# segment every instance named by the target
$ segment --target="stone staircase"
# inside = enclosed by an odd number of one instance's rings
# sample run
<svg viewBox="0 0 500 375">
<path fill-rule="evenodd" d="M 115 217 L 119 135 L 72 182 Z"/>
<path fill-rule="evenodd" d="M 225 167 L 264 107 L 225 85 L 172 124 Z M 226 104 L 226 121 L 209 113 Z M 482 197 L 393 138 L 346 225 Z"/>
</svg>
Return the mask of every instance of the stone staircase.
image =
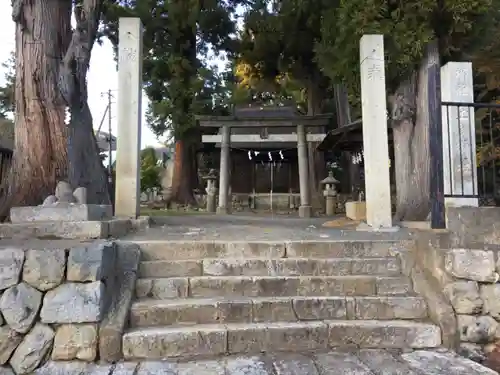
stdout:
<svg viewBox="0 0 500 375">
<path fill-rule="evenodd" d="M 411 281 L 403 274 L 401 260 L 407 243 L 394 241 L 280 242 L 159 242 L 141 242 L 142 258 L 136 289 L 136 299 L 131 307 L 129 330 L 123 335 L 123 352 L 125 359 L 131 360 L 211 357 L 266 352 L 297 352 L 324 351 L 339 347 L 344 348 L 410 349 L 439 347 L 441 343 L 440 329 L 429 321 L 425 301 L 414 293 Z"/>
</svg>

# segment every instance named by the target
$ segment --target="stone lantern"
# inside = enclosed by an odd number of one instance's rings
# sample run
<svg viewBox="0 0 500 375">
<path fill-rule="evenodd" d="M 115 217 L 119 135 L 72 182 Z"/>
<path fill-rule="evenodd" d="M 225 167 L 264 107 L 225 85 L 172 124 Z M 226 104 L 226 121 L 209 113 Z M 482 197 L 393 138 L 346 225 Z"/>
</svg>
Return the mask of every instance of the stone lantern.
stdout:
<svg viewBox="0 0 500 375">
<path fill-rule="evenodd" d="M 323 194 L 325 198 L 326 208 L 326 215 L 331 216 L 335 215 L 336 211 L 336 198 L 337 196 L 336 185 L 340 182 L 333 177 L 333 172 L 330 171 L 327 177 L 321 181 L 321 184 L 324 185 L 324 189 Z"/>
<path fill-rule="evenodd" d="M 209 173 L 205 176 L 203 178 L 207 183 L 206 191 L 207 193 L 207 203 L 206 208 L 207 212 L 216 212 L 216 198 L 218 190 L 215 182 L 217 179 L 216 173 L 215 169 L 210 169 Z"/>
</svg>

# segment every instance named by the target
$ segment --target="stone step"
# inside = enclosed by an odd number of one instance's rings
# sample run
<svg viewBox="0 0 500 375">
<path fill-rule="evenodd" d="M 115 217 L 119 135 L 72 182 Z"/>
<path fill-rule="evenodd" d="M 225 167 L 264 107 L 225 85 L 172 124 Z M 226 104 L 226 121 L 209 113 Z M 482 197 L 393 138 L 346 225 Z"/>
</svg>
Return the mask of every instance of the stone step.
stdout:
<svg viewBox="0 0 500 375">
<path fill-rule="evenodd" d="M 348 276 L 216 276 L 203 276 L 199 277 L 159 278 L 138 279 L 136 283 L 136 298 L 166 299 L 191 297 L 196 298 L 206 298 L 224 296 L 229 298 L 234 297 L 266 297 L 311 296 L 364 296 L 387 295 L 407 295 L 412 293 L 412 284 L 407 277 Z"/>
<path fill-rule="evenodd" d="M 325 351 L 330 348 L 347 347 L 387 349 L 392 348 L 433 348 L 441 345 L 441 332 L 437 326 L 425 323 L 396 320 L 390 321 L 364 320 L 340 320 L 336 321 L 291 322 L 281 323 L 225 324 L 133 329 L 124 334 L 122 350 L 126 360 L 159 360 L 171 358 L 185 358 L 208 357 L 242 353 L 246 354 L 266 352 L 304 352 L 314 350 Z"/>
<path fill-rule="evenodd" d="M 238 258 L 227 259 L 210 258 L 198 260 L 166 260 L 142 261 L 140 266 L 139 278 L 148 278 L 188 277 L 201 276 L 300 276 L 304 275 L 321 276 L 364 275 L 396 276 L 401 275 L 401 265 L 398 257 L 384 257 L 382 258 L 340 258 L 324 259 L 302 258 L 285 258 L 277 259 L 255 258 L 246 259 Z"/>
<path fill-rule="evenodd" d="M 130 327 L 164 326 L 182 324 L 252 323 L 287 321 L 294 322 L 299 321 L 349 319 L 387 320 L 396 319 L 427 319 L 427 305 L 422 297 L 298 297 L 229 299 L 223 298 L 195 299 L 151 300 L 136 301 L 132 306 L 130 314 Z"/>
<path fill-rule="evenodd" d="M 372 240 L 358 241 L 347 240 L 343 241 L 316 241 L 309 241 L 133 241 L 142 248 L 142 260 L 185 260 L 209 258 L 282 258 L 286 257 L 321 258 L 351 258 L 382 257 L 391 256 L 408 248 L 413 243 L 409 241 Z"/>
<path fill-rule="evenodd" d="M 122 362 L 115 364 L 97 364 L 78 361 L 67 362 L 61 361 L 48 361 L 41 368 L 36 370 L 32 375 L 74 375 L 78 374 L 93 375 L 143 375 L 150 374 L 163 375 L 167 374 L 176 375 L 323 375 L 331 374 L 338 375 L 471 375 L 498 375 L 498 373 L 466 358 L 461 357 L 450 351 L 445 351 L 441 348 L 427 350 L 419 350 L 401 354 L 397 351 L 378 349 L 364 349 L 352 351 L 347 351 L 340 349 L 325 353 L 310 354 L 290 353 L 274 353 L 266 355 L 237 356 L 226 356 L 215 359 L 179 361 L 175 359 L 169 360 L 134 362 Z"/>
</svg>

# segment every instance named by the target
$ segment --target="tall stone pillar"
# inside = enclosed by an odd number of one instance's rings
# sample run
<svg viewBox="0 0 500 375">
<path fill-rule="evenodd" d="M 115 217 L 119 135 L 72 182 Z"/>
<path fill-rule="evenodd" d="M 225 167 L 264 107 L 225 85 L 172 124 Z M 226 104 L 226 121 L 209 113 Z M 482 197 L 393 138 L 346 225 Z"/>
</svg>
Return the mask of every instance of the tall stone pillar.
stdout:
<svg viewBox="0 0 500 375">
<path fill-rule="evenodd" d="M 115 216 L 122 217 L 136 218 L 139 214 L 140 202 L 140 147 L 141 143 L 142 93 L 142 25 L 139 18 L 119 18 L 119 50 L 118 73 L 118 122 L 116 164 L 115 211 Z"/>
<path fill-rule="evenodd" d="M 298 164 L 299 174 L 300 196 L 299 216 L 303 218 L 307 218 L 312 216 L 312 208 L 310 203 L 309 176 L 308 149 L 306 133 L 304 125 L 297 125 L 297 136 Z"/>
<path fill-rule="evenodd" d="M 360 41 L 361 94 L 362 108 L 364 161 L 366 204 L 366 210 L 368 229 L 381 230 L 392 228 L 391 196 L 390 191 L 390 163 L 388 145 L 387 114 L 385 76 L 384 50 L 383 35 L 364 35 Z"/>
<path fill-rule="evenodd" d="M 441 101 L 457 103 L 457 105 L 443 105 L 442 110 L 443 157 L 443 177 L 444 183 L 445 205 L 454 206 L 466 206 L 479 207 L 478 192 L 476 142 L 475 117 L 474 108 L 465 106 L 459 108 L 458 103 L 474 103 L 472 62 L 448 62 L 441 70 Z"/>
<path fill-rule="evenodd" d="M 231 202 L 229 201 L 230 169 L 230 126 L 223 126 L 221 129 L 221 143 L 220 160 L 219 183 L 219 204 L 217 208 L 217 214 L 226 214 L 230 213 L 230 206 Z"/>
</svg>

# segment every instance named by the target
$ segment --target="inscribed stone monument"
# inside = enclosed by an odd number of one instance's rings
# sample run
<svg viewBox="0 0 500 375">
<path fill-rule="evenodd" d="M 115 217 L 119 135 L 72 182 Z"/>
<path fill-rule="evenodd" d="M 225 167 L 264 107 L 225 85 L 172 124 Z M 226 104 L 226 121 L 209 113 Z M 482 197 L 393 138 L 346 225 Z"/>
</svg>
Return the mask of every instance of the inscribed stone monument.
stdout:
<svg viewBox="0 0 500 375">
<path fill-rule="evenodd" d="M 118 99 L 118 129 L 116 161 L 115 217 L 137 218 L 139 214 L 140 196 L 140 147 L 141 143 L 142 93 L 142 25 L 139 18 L 120 18 L 119 23 Z"/>
<path fill-rule="evenodd" d="M 364 167 L 365 175 L 366 209 L 367 225 L 374 230 L 392 229 L 391 199 L 390 190 L 389 162 L 387 120 L 384 51 L 383 35 L 363 35 L 360 42 L 361 92 L 363 128 L 363 144 L 365 159 Z"/>
<path fill-rule="evenodd" d="M 473 103 L 474 99 L 473 85 L 472 66 L 471 62 L 450 62 L 441 68 L 441 96 L 443 102 L 457 103 L 457 105 L 444 105 L 442 109 L 443 149 L 443 168 L 444 186 L 445 204 L 455 206 L 478 206 L 478 193 L 476 159 L 475 118 L 474 108 L 467 106 L 458 106 L 458 103 Z"/>
</svg>

